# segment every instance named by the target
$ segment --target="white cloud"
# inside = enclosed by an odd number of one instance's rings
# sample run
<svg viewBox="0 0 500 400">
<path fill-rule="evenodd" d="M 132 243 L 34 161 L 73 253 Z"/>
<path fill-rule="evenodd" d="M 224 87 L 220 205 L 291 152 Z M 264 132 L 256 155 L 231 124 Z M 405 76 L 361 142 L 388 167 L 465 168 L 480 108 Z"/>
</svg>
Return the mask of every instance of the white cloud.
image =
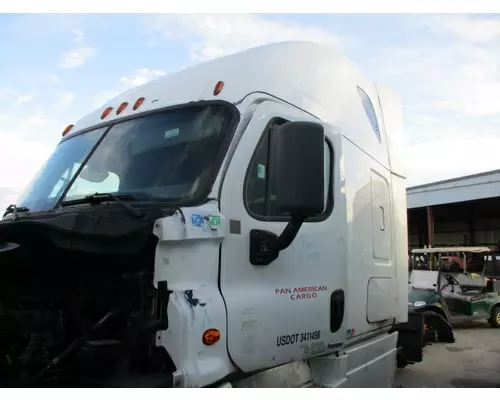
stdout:
<svg viewBox="0 0 500 400">
<path fill-rule="evenodd" d="M 15 105 L 19 105 L 33 101 L 37 96 L 36 94 L 31 93 L 29 94 L 19 95 L 16 100 L 15 103 Z"/>
<path fill-rule="evenodd" d="M 59 77 L 56 74 L 50 73 L 46 74 L 45 73 L 42 77 L 42 80 L 49 83 L 60 83 L 61 81 Z"/>
<path fill-rule="evenodd" d="M 81 66 L 89 59 L 93 58 L 96 54 L 96 50 L 89 46 L 84 46 L 77 48 L 73 49 L 63 54 L 60 61 L 59 66 L 61 68 L 70 69 L 75 68 Z"/>
<path fill-rule="evenodd" d="M 432 33 L 444 31 L 448 33 L 444 41 L 437 36 L 435 41 L 423 40 L 416 41 L 410 46 L 396 48 L 390 47 L 380 53 L 380 57 L 372 64 L 373 70 L 384 80 L 392 81 L 405 90 L 408 103 L 412 103 L 413 107 L 445 113 L 454 113 L 460 118 L 466 116 L 475 117 L 494 116 L 498 115 L 498 108 L 495 103 L 500 83 L 500 19 L 461 15 L 422 16 L 418 21 Z M 478 38 L 479 30 L 486 36 Z M 482 26 L 490 27 L 485 31 L 480 30 Z M 498 34 L 494 34 L 498 27 Z"/>
<path fill-rule="evenodd" d="M 22 190 L 18 188 L 2 187 L 0 187 L 0 218 L 3 213 L 6 207 L 10 205 L 15 203 Z"/>
<path fill-rule="evenodd" d="M 51 153 L 58 140 L 51 145 L 47 143 L 42 143 L 23 140 L 13 136 L 2 138 L 3 148 L 10 149 L 22 149 L 22 158 L 25 162 L 19 162 L 20 154 L 16 151 L 11 152 L 2 156 L 0 160 L 0 170 L 10 172 L 7 174 L 2 174 L 0 181 L 0 186 L 4 187 L 8 187 L 18 191 L 23 189 L 29 182 Z"/>
<path fill-rule="evenodd" d="M 428 82 L 419 89 L 431 98 L 431 104 L 442 111 L 455 113 L 461 115 L 481 117 L 498 115 L 497 97 L 500 90 L 500 55 L 498 51 L 484 47 L 473 46 L 466 43 L 456 43 L 447 49 L 443 49 L 442 53 L 434 56 L 428 72 Z"/>
<path fill-rule="evenodd" d="M 485 43 L 500 38 L 500 19 L 498 16 L 486 18 L 481 15 L 434 15 L 426 18 L 426 22 L 433 32 L 445 32 L 456 36 L 464 40 L 475 43 Z"/>
<path fill-rule="evenodd" d="M 388 84 L 401 93 L 403 101 L 406 106 L 404 110 L 405 134 L 408 147 L 408 183 L 412 185 L 500 168 L 500 162 L 495 154 L 500 142 L 497 131 L 500 122 L 497 97 L 500 92 L 500 37 L 496 30 L 499 20 L 473 16 L 440 16 L 421 17 L 419 27 L 428 29 L 433 35 L 422 35 L 421 30 L 415 33 L 428 40 L 419 40 L 403 48 L 391 47 L 379 52 L 379 56 L 365 65 L 378 80 Z M 479 32 L 478 27 L 484 27 L 488 31 Z M 436 35 L 445 32 L 444 36 Z"/>
<path fill-rule="evenodd" d="M 102 106 L 108 102 L 106 101 L 108 101 L 117 96 L 123 91 L 118 89 L 117 89 L 115 90 L 103 90 L 98 92 L 94 97 L 92 101 L 92 105 L 94 108 L 98 108 Z"/>
<path fill-rule="evenodd" d="M 0 183 L 0 214 L 2 209 L 13 202 L 49 156 L 59 140 L 63 128 L 61 123 L 40 111 L 26 118 L 22 113 L 5 115 L 0 115 L 0 133 L 2 153 L 0 160 Z"/>
<path fill-rule="evenodd" d="M 181 39 L 191 39 L 190 52 L 192 58 L 198 61 L 206 60 L 229 54 L 246 49 L 273 42 L 292 40 L 310 40 L 329 45 L 339 47 L 348 40 L 318 28 L 306 26 L 291 22 L 267 20 L 251 14 L 163 14 L 150 17 L 146 20 L 149 31 L 161 33 L 165 38 L 174 40 Z"/>
<path fill-rule="evenodd" d="M 59 141 L 63 130 L 67 124 L 66 118 L 71 119 L 75 117 L 71 110 L 62 122 L 53 111 L 67 108 L 73 101 L 74 95 L 69 92 L 56 92 L 57 98 L 54 106 L 48 105 L 35 101 L 35 95 L 30 93 L 25 94 L 9 89 L 0 90 L 9 99 L 14 99 L 16 104 L 22 106 L 2 107 L 0 115 L 0 138 L 2 154 L 0 158 L 0 217 L 3 207 L 13 203 L 51 153 Z M 43 74 L 35 74 L 39 79 Z"/>
<path fill-rule="evenodd" d="M 499 168 L 498 153 L 500 146 L 500 137 L 493 132 L 489 134 L 482 134 L 480 140 L 474 137 L 469 137 L 469 132 L 458 131 L 452 141 L 453 135 L 433 139 L 420 143 L 416 141 L 408 147 L 406 160 L 407 164 L 408 184 L 411 186 L 427 182 L 431 182 L 492 170 Z"/>
<path fill-rule="evenodd" d="M 13 90 L 8 88 L 0 88 L 0 100 L 8 99 L 15 95 L 17 93 Z"/>
<path fill-rule="evenodd" d="M 79 43 L 83 42 L 84 36 L 84 35 L 83 31 L 79 30 L 73 30 L 73 34 L 75 35 L 74 41 L 75 43 Z"/>
<path fill-rule="evenodd" d="M 57 95 L 58 98 L 54 106 L 54 110 L 60 111 L 68 108 L 72 105 L 75 98 L 75 94 L 70 92 L 58 92 Z"/>
<path fill-rule="evenodd" d="M 77 30 L 73 31 L 74 36 L 75 34 L 74 42 L 79 45 L 79 46 L 72 49 L 62 54 L 59 64 L 60 68 L 70 69 L 79 67 L 83 65 L 86 61 L 93 58 L 96 54 L 96 50 L 92 47 L 84 44 L 84 35 L 82 31 Z"/>
<path fill-rule="evenodd" d="M 126 88 L 130 88 L 144 84 L 148 82 L 157 78 L 165 75 L 165 71 L 157 69 L 139 68 L 136 73 L 130 76 L 121 77 L 120 81 Z"/>
<path fill-rule="evenodd" d="M 103 15 L 91 14 L 64 13 L 38 14 L 33 13 L 29 14 L 18 14 L 9 21 L 5 21 L 5 27 L 8 33 L 14 37 L 34 38 L 38 39 L 42 37 L 45 41 L 49 38 L 58 36 L 62 37 L 66 36 L 70 33 L 75 31 L 75 27 L 84 26 L 88 29 L 93 29 L 104 24 L 107 17 Z"/>
<path fill-rule="evenodd" d="M 51 143 L 55 140 L 60 139 L 60 135 L 64 127 L 62 122 L 39 107 L 31 108 L 26 112 L 19 110 L 15 112 L 0 114 L 0 137 L 2 141 L 2 150 L 8 145 L 3 140 L 11 140 L 14 138 L 22 142 Z M 2 186 L 2 180 L 3 176 L 0 173 L 0 186 Z M 19 158 L 19 153 L 14 155 Z M 6 155 L 3 153 L 1 159 Z"/>
<path fill-rule="evenodd" d="M 50 121 L 45 117 L 41 115 L 33 115 L 26 118 L 25 123 L 27 127 L 38 127 L 46 125 L 50 123 Z"/>
</svg>

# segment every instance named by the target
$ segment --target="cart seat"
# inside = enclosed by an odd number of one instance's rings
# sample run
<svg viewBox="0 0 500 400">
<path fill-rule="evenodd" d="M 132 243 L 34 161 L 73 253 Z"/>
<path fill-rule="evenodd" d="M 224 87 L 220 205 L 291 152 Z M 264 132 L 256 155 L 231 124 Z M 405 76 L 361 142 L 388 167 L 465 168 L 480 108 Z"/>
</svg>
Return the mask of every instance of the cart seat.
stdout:
<svg viewBox="0 0 500 400">
<path fill-rule="evenodd" d="M 461 287 L 471 288 L 469 289 L 473 290 L 479 290 L 485 288 L 487 284 L 487 279 L 483 276 L 475 276 L 469 277 L 462 274 L 459 274 L 459 275 L 455 277 L 460 284 Z"/>
<path fill-rule="evenodd" d="M 458 292 L 443 292 L 443 298 L 448 299 L 455 299 L 464 302 L 470 302 L 482 297 L 484 296 L 479 292 L 465 292 L 465 293 L 457 291 Z"/>
</svg>

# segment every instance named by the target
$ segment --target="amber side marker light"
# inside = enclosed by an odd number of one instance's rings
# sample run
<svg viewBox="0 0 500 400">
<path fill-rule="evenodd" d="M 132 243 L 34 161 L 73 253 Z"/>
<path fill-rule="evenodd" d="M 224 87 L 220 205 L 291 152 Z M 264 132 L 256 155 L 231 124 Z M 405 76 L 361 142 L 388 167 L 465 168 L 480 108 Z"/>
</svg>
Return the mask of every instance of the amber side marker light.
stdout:
<svg viewBox="0 0 500 400">
<path fill-rule="evenodd" d="M 128 102 L 123 102 L 118 108 L 116 112 L 117 116 L 118 115 L 128 106 Z"/>
<path fill-rule="evenodd" d="M 221 336 L 219 331 L 216 329 L 208 329 L 203 333 L 202 340 L 203 344 L 210 346 L 215 344 L 219 341 Z"/>
<path fill-rule="evenodd" d="M 70 132 L 74 125 L 70 124 L 72 125 L 68 125 L 64 130 L 62 134 L 63 137 Z"/>
<path fill-rule="evenodd" d="M 224 82 L 222 81 L 218 81 L 215 86 L 214 88 L 213 95 L 215 96 L 219 95 L 222 90 L 224 86 Z"/>
<path fill-rule="evenodd" d="M 140 97 L 142 98 L 138 98 L 135 103 L 133 107 L 133 109 L 134 111 L 138 109 L 143 103 L 145 99 L 144 97 Z"/>
<path fill-rule="evenodd" d="M 109 107 L 105 109 L 101 116 L 101 120 L 102 119 L 106 118 L 113 109 L 113 107 Z"/>
</svg>

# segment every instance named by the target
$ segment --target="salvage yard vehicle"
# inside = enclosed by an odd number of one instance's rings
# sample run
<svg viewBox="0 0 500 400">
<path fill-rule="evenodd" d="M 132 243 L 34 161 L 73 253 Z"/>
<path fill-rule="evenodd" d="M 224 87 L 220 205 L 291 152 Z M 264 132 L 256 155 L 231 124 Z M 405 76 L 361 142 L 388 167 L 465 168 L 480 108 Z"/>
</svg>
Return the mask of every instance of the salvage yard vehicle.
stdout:
<svg viewBox="0 0 500 400">
<path fill-rule="evenodd" d="M 437 248 L 412 249 L 412 268 L 409 282 L 410 286 L 408 307 L 410 312 L 419 312 L 424 315 L 429 335 L 434 340 L 438 341 L 453 342 L 454 338 L 452 330 L 452 324 L 461 322 L 486 319 L 493 328 L 500 328 L 500 282 L 493 277 L 487 276 L 488 270 L 493 271 L 493 267 L 487 261 L 492 259 L 492 251 L 487 247 L 453 247 Z M 443 264 L 441 254 L 447 254 L 456 253 L 463 255 L 460 265 L 464 268 L 458 271 L 447 260 Z M 434 256 L 435 263 L 430 259 Z"/>
<path fill-rule="evenodd" d="M 56 149 L 15 204 L 7 209 L 0 227 L 0 303 L 0 386 L 205 387 L 391 387 L 396 365 L 421 361 L 423 326 L 422 316 L 408 317 L 406 185 L 397 142 L 401 136 L 401 107 L 394 92 L 371 82 L 348 60 L 326 47 L 301 41 L 263 46 L 195 66 L 128 90 L 66 129 Z"/>
<path fill-rule="evenodd" d="M 450 272 L 463 272 L 466 264 L 470 261 L 470 256 L 459 252 L 445 252 L 440 254 L 440 259 L 442 268 Z"/>
</svg>

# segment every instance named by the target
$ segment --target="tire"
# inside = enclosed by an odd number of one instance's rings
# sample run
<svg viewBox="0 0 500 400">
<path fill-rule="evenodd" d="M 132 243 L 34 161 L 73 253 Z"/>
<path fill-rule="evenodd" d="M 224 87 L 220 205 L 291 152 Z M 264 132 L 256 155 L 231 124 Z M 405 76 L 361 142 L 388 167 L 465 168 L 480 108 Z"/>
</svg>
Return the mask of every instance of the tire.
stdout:
<svg viewBox="0 0 500 400">
<path fill-rule="evenodd" d="M 398 369 L 402 369 L 406 368 L 406 365 L 407 367 L 409 363 L 407 361 L 399 360 L 397 362 L 397 367 Z"/>
<path fill-rule="evenodd" d="M 493 328 L 497 328 L 496 329 L 500 328 L 500 306 L 494 306 L 492 309 L 490 317 L 488 320 L 489 325 Z"/>
<path fill-rule="evenodd" d="M 409 363 L 405 354 L 400 350 L 398 350 L 396 358 L 396 367 L 399 369 L 404 369 Z"/>
<path fill-rule="evenodd" d="M 430 327 L 429 325 L 428 330 L 425 336 L 425 341 L 428 343 L 435 343 L 439 342 L 439 334 L 438 330 L 431 326 Z"/>
</svg>

